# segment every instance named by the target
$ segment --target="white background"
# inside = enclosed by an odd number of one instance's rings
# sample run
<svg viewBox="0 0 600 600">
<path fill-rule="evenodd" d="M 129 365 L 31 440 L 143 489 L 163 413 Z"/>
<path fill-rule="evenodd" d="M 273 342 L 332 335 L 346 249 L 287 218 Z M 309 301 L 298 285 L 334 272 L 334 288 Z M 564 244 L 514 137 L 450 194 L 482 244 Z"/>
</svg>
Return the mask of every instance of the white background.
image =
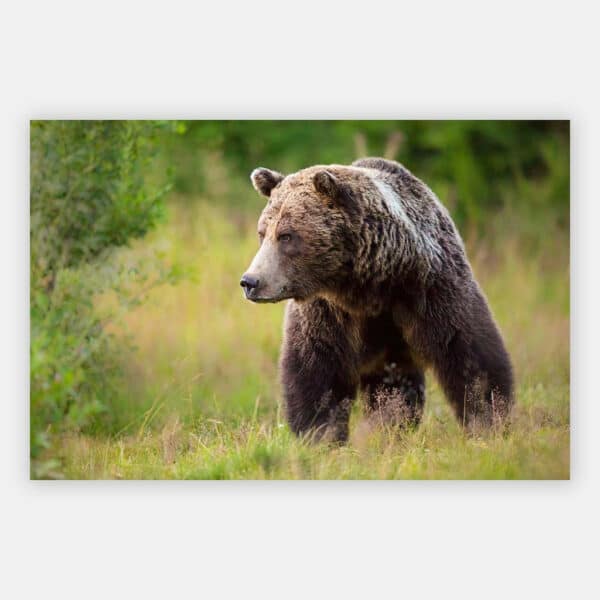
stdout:
<svg viewBox="0 0 600 600">
<path fill-rule="evenodd" d="M 598 302 L 599 172 L 598 20 L 590 2 L 400 2 L 280 3 L 177 2 L 53 2 L 5 2 L 0 10 L 2 223 L 1 366 L 0 592 L 3 598 L 348 598 L 406 597 L 415 598 L 598 598 L 599 517 Z M 28 482 L 28 119 L 61 117 L 189 118 L 572 118 L 572 482 L 211 482 Z"/>
</svg>

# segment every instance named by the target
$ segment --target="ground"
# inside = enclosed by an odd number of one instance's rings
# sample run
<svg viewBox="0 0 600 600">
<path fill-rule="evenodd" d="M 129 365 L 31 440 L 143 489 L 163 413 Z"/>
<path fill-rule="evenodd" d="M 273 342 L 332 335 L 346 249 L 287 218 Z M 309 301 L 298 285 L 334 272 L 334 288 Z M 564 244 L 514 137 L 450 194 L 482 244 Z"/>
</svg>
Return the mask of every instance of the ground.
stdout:
<svg viewBox="0 0 600 600">
<path fill-rule="evenodd" d="M 122 327 L 115 327 L 116 336 L 129 336 L 136 348 L 125 353 L 125 389 L 110 408 L 114 421 L 112 428 L 58 436 L 46 459 L 56 466 L 56 475 L 68 478 L 289 479 L 564 479 L 569 477 L 569 303 L 568 238 L 554 239 L 550 249 L 528 247 L 516 236 L 501 230 L 506 219 L 498 216 L 498 225 L 489 236 L 465 235 L 469 256 L 506 340 L 517 372 L 516 405 L 509 431 L 465 435 L 457 424 L 432 374 L 428 373 L 428 398 L 422 426 L 399 437 L 387 429 L 368 430 L 358 407 L 353 414 L 349 445 L 339 448 L 307 444 L 291 436 L 278 409 L 277 361 L 282 329 L 283 305 L 255 305 L 243 300 L 237 281 L 257 246 L 254 218 L 199 202 L 182 204 L 173 202 L 169 222 L 119 258 L 125 261 L 158 248 L 165 261 L 177 260 L 196 267 L 197 280 L 153 290 L 147 302 L 127 315 Z"/>
</svg>

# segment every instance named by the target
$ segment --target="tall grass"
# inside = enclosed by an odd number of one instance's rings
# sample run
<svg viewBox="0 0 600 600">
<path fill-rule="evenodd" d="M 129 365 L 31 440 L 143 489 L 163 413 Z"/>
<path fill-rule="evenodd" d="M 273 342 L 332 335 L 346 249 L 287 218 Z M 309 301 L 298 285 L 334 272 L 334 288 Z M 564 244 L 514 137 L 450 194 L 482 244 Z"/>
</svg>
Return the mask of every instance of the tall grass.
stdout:
<svg viewBox="0 0 600 600">
<path fill-rule="evenodd" d="M 511 430 L 505 435 L 491 432 L 469 437 L 460 430 L 432 376 L 428 376 L 427 405 L 422 427 L 399 438 L 393 431 L 367 429 L 358 403 L 353 415 L 350 444 L 340 449 L 310 445 L 291 436 L 280 415 L 277 360 L 281 338 L 283 305 L 254 305 L 242 299 L 238 281 L 256 249 L 255 219 L 262 207 L 258 199 L 254 214 L 229 210 L 202 199 L 173 199 L 169 222 L 130 249 L 120 253 L 119 261 L 127 262 L 158 251 L 167 262 L 186 264 L 195 270 L 195 279 L 173 286 L 162 286 L 150 292 L 146 303 L 127 314 L 122 322 L 110 325 L 114 335 L 134 341 L 135 350 L 124 350 L 125 385 L 110 407 L 114 418 L 110 429 L 61 437 L 51 451 L 64 463 L 63 476 L 77 478 L 565 478 L 569 476 L 569 328 L 568 237 L 554 230 L 548 244 L 526 249 L 515 232 L 505 231 L 510 215 L 498 215 L 487 238 L 467 236 L 466 244 L 477 276 L 488 297 L 507 342 L 516 369 L 517 399 Z M 102 296 L 97 304 L 112 302 L 110 296 Z"/>
</svg>

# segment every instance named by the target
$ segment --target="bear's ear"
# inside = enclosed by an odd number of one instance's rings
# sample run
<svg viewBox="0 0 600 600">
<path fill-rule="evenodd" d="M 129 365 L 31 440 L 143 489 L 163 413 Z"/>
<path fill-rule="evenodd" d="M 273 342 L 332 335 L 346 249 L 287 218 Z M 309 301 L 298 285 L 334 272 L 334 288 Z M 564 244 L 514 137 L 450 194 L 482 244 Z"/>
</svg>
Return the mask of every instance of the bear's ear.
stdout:
<svg viewBox="0 0 600 600">
<path fill-rule="evenodd" d="M 313 178 L 313 183 L 317 192 L 326 196 L 340 206 L 348 208 L 352 205 L 352 195 L 349 186 L 343 183 L 330 172 L 326 170 L 316 172 Z"/>
<path fill-rule="evenodd" d="M 329 171 L 325 170 L 317 171 L 313 176 L 313 183 L 317 192 L 325 196 L 328 200 L 330 205 L 334 204 L 343 209 L 352 217 L 360 215 L 360 209 L 358 204 L 355 200 L 355 196 L 351 186 L 341 181 Z"/>
<path fill-rule="evenodd" d="M 316 191 L 329 197 L 335 200 L 340 195 L 341 187 L 336 177 L 327 170 L 319 171 L 313 176 L 313 181 Z"/>
<path fill-rule="evenodd" d="M 271 192 L 275 186 L 283 180 L 285 176 L 280 173 L 263 167 L 260 167 L 253 170 L 250 177 L 254 188 L 261 194 L 266 197 L 270 197 Z"/>
</svg>

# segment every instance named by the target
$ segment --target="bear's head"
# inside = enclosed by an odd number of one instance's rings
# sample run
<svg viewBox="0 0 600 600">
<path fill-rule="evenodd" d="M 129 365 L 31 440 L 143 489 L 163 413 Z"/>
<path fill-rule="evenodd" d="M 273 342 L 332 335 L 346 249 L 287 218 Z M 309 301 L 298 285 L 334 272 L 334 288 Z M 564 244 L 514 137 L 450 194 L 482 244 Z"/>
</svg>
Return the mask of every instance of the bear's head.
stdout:
<svg viewBox="0 0 600 600">
<path fill-rule="evenodd" d="M 256 168 L 251 175 L 253 187 L 269 200 L 258 221 L 259 250 L 240 282 L 246 297 L 255 302 L 276 302 L 291 298 L 302 300 L 322 294 L 326 295 L 342 288 L 350 276 L 357 247 L 356 232 L 360 209 L 355 197 L 357 187 L 352 180 L 357 176 L 348 170 L 336 165 L 324 167 L 311 167 L 289 176 L 264 168 Z"/>
</svg>

